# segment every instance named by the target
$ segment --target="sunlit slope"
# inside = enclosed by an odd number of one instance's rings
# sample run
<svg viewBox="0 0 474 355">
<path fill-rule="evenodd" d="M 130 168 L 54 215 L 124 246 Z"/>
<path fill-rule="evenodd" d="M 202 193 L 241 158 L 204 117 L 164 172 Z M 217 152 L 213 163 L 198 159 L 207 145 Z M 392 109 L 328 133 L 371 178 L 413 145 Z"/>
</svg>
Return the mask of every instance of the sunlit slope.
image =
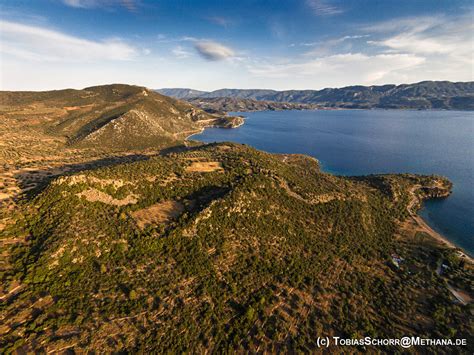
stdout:
<svg viewBox="0 0 474 355">
<path fill-rule="evenodd" d="M 186 136 L 199 131 L 202 127 L 215 125 L 229 127 L 242 122 L 238 119 L 219 115 L 211 115 L 184 102 L 158 94 L 143 87 L 118 84 L 86 88 L 82 90 L 65 90 L 42 92 L 0 92 L 2 113 L 11 119 L 31 120 L 34 116 L 39 123 L 34 122 L 45 132 L 53 136 L 66 137 L 69 144 L 81 147 L 94 147 L 118 149 L 136 149 L 152 147 L 158 148 L 170 146 L 182 141 Z"/>
<path fill-rule="evenodd" d="M 232 144 L 216 144 L 139 162 L 92 170 L 56 179 L 24 207 L 29 211 L 26 218 L 8 233 L 28 233 L 28 244 L 17 248 L 14 256 L 15 272 L 10 277 L 21 282 L 26 290 L 4 308 L 7 319 L 2 343 L 25 350 L 52 351 L 65 347 L 101 351 L 190 351 L 241 349 L 246 350 L 316 350 L 316 335 L 367 335 L 391 338 L 409 334 L 446 335 L 455 324 L 459 336 L 466 335 L 468 323 L 461 308 L 455 308 L 442 284 L 425 280 L 430 272 L 422 257 L 396 237 L 399 223 L 407 218 L 411 189 L 415 186 L 436 186 L 447 191 L 451 184 L 442 178 L 407 175 L 388 175 L 359 178 L 343 178 L 320 172 L 317 160 L 299 155 L 279 156 Z M 390 260 L 394 252 L 409 260 L 410 269 L 397 270 Z M 447 315 L 442 325 L 432 315 L 440 306 Z"/>
</svg>

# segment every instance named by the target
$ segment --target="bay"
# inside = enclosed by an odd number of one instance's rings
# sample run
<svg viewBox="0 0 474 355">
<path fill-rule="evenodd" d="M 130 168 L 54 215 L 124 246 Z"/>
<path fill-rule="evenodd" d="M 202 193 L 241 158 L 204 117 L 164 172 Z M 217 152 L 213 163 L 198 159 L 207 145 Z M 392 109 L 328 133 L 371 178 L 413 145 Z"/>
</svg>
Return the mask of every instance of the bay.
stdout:
<svg viewBox="0 0 474 355">
<path fill-rule="evenodd" d="M 210 128 L 191 138 L 205 142 L 218 142 L 227 141 L 247 144 L 261 150 L 277 153 L 299 153 L 311 155 L 319 160 L 324 171 L 342 175 L 362 175 L 380 173 L 404 173 L 437 174 L 446 176 L 454 183 L 453 192 L 449 198 L 429 201 L 425 203 L 425 207 L 420 213 L 430 226 L 470 254 L 474 253 L 474 113 L 461 111 L 368 110 L 333 110 L 291 111 L 266 111 L 246 113 L 230 113 L 246 116 L 245 125 L 235 129 Z"/>
</svg>

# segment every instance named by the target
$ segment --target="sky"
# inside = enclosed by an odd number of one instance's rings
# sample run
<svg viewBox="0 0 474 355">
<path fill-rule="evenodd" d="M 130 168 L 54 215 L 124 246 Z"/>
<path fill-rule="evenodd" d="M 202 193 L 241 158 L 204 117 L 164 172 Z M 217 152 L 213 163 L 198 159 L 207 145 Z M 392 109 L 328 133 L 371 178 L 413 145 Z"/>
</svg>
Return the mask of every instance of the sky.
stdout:
<svg viewBox="0 0 474 355">
<path fill-rule="evenodd" d="M 474 81 L 474 7 L 471 1 L 457 0 L 185 0 L 0 0 L 0 90 L 43 90 L 75 88 L 114 83 L 134 84 L 154 88 L 177 87 L 210 90 L 225 88 L 309 89 L 346 86 L 411 83 L 427 80 Z"/>
</svg>

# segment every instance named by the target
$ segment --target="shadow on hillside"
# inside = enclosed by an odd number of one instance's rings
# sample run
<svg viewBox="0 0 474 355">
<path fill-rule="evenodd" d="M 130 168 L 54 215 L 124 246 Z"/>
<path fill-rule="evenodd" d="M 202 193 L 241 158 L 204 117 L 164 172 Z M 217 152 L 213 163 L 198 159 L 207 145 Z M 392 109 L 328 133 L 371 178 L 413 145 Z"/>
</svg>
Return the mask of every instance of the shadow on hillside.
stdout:
<svg viewBox="0 0 474 355">
<path fill-rule="evenodd" d="M 157 153 L 158 154 L 136 154 L 121 156 L 113 156 L 109 157 L 85 162 L 76 164 L 65 164 L 65 165 L 48 169 L 42 169 L 20 172 L 14 175 L 14 177 L 22 191 L 21 197 L 29 200 L 44 190 L 50 181 L 60 176 L 65 176 L 88 170 L 93 170 L 105 167 L 109 167 L 132 162 L 147 160 L 161 154 Z"/>
<path fill-rule="evenodd" d="M 99 169 L 99 168 L 116 166 L 121 164 L 147 160 L 153 157 L 160 156 L 165 156 L 169 154 L 186 152 L 200 149 L 206 144 L 193 146 L 179 145 L 163 149 L 154 154 L 144 154 L 116 155 L 100 159 L 74 164 L 67 164 L 58 167 L 33 170 L 17 173 L 13 176 L 17 181 L 18 185 L 21 189 L 21 192 L 15 199 L 25 198 L 30 200 L 39 193 L 43 191 L 50 182 L 57 177 L 71 175 L 82 171 Z M 217 143 L 211 143 L 206 146 L 212 146 Z"/>
</svg>

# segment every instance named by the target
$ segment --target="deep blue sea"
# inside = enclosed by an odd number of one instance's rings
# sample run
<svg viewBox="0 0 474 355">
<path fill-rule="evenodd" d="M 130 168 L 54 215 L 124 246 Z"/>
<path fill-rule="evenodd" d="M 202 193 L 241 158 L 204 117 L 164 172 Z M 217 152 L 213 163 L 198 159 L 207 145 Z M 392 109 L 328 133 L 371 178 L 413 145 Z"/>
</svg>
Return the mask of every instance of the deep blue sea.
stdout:
<svg viewBox="0 0 474 355">
<path fill-rule="evenodd" d="M 474 255 L 474 113 L 454 111 L 370 110 L 347 110 L 325 111 L 268 111 L 245 113 L 236 113 L 246 117 L 245 125 L 235 129 L 210 128 L 191 138 L 205 142 L 214 142 L 227 141 L 244 143 L 265 151 L 279 153 L 301 153 L 313 156 L 320 161 L 325 171 L 342 175 L 360 175 L 376 173 L 395 173 L 404 172 L 426 174 L 437 174 L 447 176 L 454 184 L 452 195 L 446 199 L 428 201 L 420 213 L 430 226 L 472 255 Z"/>
</svg>

